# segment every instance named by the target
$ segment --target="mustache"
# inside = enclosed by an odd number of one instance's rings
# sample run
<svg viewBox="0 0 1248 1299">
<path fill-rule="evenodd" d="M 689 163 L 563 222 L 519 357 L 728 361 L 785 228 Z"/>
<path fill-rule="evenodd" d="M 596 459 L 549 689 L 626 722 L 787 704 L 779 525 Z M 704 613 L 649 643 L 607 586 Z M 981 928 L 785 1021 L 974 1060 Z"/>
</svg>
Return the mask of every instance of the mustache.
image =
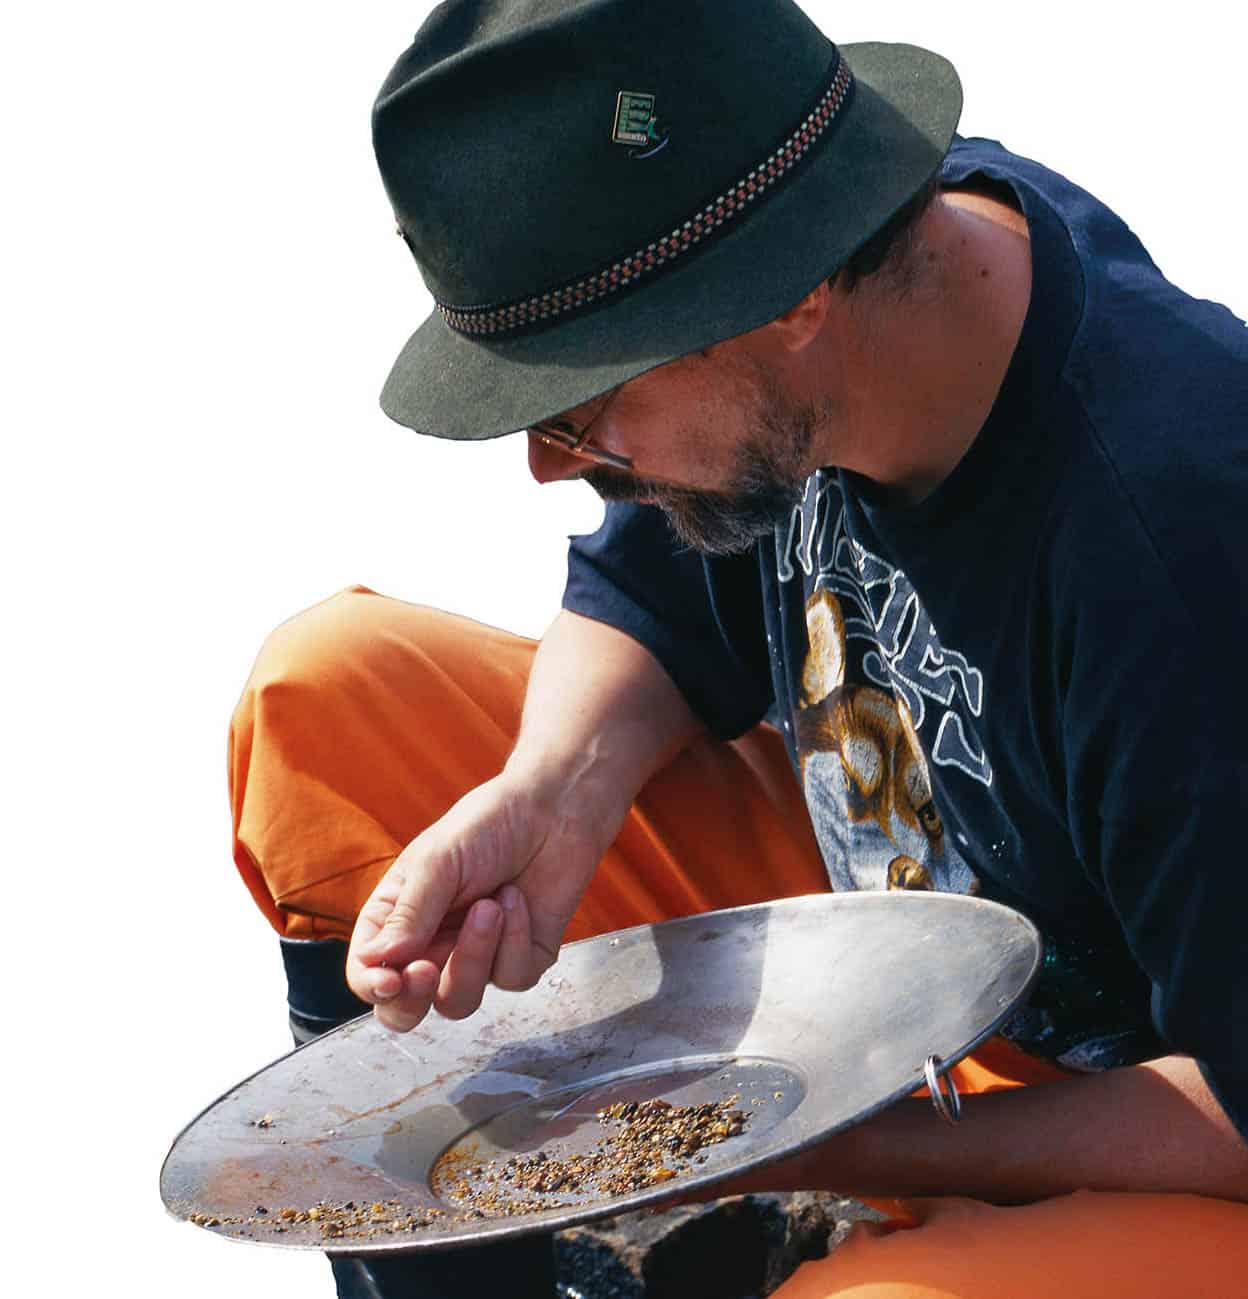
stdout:
<svg viewBox="0 0 1248 1299">
<path fill-rule="evenodd" d="M 659 507 L 679 541 L 702 554 L 726 556 L 746 552 L 761 538 L 771 534 L 780 520 L 790 511 L 798 496 L 795 487 L 780 483 L 755 484 L 738 494 L 684 489 L 635 477 L 614 469 L 597 467 L 582 475 L 604 501 L 641 502 Z"/>
<path fill-rule="evenodd" d="M 596 466 L 581 472 L 580 477 L 605 501 L 633 501 L 644 498 L 648 493 L 642 488 L 651 485 L 636 476 L 604 466 Z"/>
<path fill-rule="evenodd" d="M 726 493 L 680 488 L 667 483 L 646 479 L 624 471 L 604 466 L 596 466 L 580 475 L 604 501 L 623 502 L 651 502 L 661 507 L 676 506 L 692 502 L 719 503 L 727 508 L 731 506 L 734 497 Z"/>
</svg>

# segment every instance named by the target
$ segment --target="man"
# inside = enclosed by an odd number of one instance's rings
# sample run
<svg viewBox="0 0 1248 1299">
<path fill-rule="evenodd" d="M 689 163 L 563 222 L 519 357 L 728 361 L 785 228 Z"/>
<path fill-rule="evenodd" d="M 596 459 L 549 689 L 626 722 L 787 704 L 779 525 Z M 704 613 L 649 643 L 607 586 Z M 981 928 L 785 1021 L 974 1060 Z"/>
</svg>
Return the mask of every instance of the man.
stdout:
<svg viewBox="0 0 1248 1299">
<path fill-rule="evenodd" d="M 750 1183 L 913 1197 L 895 1212 L 893 1233 L 864 1233 L 790 1281 L 785 1296 L 845 1294 L 1220 1294 L 1248 1293 L 1248 1072 L 1239 920 L 1248 889 L 1234 850 L 1248 782 L 1241 741 L 1248 704 L 1213 666 L 1248 633 L 1242 510 L 1248 495 L 1248 347 L 1241 322 L 1168 286 L 1121 221 L 1063 179 L 986 141 L 953 141 L 961 94 L 949 64 L 912 46 L 833 46 L 784 0 L 641 4 L 497 1 L 438 9 L 383 86 L 375 116 L 377 152 L 401 231 L 440 306 L 399 357 L 382 398 L 388 414 L 419 431 L 470 440 L 528 428 L 530 469 L 540 481 L 583 475 L 612 503 L 600 533 L 573 543 L 565 608 L 536 652 L 513 637 L 353 591 L 299 617 L 266 645 L 236 720 L 232 768 L 239 868 L 286 939 L 296 1013 L 317 940 L 352 934 L 348 983 L 394 1029 L 475 1011 L 485 986 L 531 988 L 566 939 L 646 920 L 821 888 L 917 887 L 980 893 L 1023 909 L 1046 934 L 1046 971 L 1027 1009 L 957 1077 L 971 1096 L 957 1130 L 934 1122 L 926 1102 L 900 1105 Z"/>
</svg>

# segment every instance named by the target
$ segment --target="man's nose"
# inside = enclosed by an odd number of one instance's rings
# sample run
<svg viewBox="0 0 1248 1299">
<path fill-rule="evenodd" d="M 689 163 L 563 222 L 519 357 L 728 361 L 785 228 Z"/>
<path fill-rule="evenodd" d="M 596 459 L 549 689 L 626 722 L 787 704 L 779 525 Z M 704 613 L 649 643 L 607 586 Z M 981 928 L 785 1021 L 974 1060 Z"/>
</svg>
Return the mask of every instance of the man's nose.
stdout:
<svg viewBox="0 0 1248 1299">
<path fill-rule="evenodd" d="M 539 434 L 531 431 L 527 433 L 528 441 L 528 462 L 531 475 L 540 484 L 575 478 L 588 467 L 588 461 L 542 440 Z"/>
</svg>

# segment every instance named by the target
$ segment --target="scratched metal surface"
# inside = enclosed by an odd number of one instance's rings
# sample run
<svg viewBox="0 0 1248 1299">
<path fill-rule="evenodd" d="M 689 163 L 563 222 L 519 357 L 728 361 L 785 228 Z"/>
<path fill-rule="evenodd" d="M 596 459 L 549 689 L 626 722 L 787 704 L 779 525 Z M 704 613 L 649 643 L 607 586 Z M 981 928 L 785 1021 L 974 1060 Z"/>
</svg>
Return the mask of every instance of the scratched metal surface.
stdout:
<svg viewBox="0 0 1248 1299">
<path fill-rule="evenodd" d="M 408 1035 L 394 1035 L 366 1015 L 276 1061 L 210 1104 L 176 1139 L 162 1169 L 161 1192 L 169 1211 L 236 1240 L 334 1253 L 393 1254 L 554 1230 L 662 1201 L 796 1151 L 868 1116 L 919 1087 L 928 1055 L 956 1062 L 999 1026 L 1032 984 L 1041 954 L 1039 935 L 1019 914 L 983 900 L 943 894 L 890 892 L 815 896 L 706 914 L 569 945 L 536 989 L 519 995 L 489 990 L 479 1013 L 461 1022 L 432 1017 Z M 549 1210 L 476 1220 L 458 1212 L 433 1167 L 447 1151 L 488 1159 L 544 1149 L 586 1150 L 601 1132 L 594 1113 L 614 1101 L 660 1096 L 676 1105 L 721 1100 L 736 1094 L 750 1117 L 744 1134 L 703 1151 L 707 1160 L 673 1183 L 611 1198 L 551 1194 Z M 347 1203 L 397 1205 L 390 1218 L 441 1210 L 441 1219 L 423 1228 L 327 1240 L 318 1221 L 290 1221 L 280 1209 Z"/>
</svg>

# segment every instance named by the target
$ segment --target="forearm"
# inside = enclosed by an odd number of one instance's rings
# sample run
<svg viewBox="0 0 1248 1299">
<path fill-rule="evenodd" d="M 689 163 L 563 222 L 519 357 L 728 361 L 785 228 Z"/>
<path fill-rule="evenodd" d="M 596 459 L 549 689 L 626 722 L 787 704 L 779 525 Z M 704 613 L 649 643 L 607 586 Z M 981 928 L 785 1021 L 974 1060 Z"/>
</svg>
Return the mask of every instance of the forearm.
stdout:
<svg viewBox="0 0 1248 1299">
<path fill-rule="evenodd" d="M 835 1189 L 848 1193 L 889 1196 L 961 1194 L 997 1203 L 1027 1202 L 1080 1189 L 1194 1193 L 1248 1202 L 1248 1149 L 1211 1094 L 1193 1060 L 1178 1056 L 1054 1083 L 964 1098 L 960 1124 L 940 1122 L 927 1100 L 908 1100 L 802 1154 L 758 1175 L 773 1189 Z"/>
<path fill-rule="evenodd" d="M 622 816 L 646 780 L 681 750 L 703 728 L 660 663 L 635 640 L 612 627 L 568 611 L 562 611 L 543 638 L 530 675 L 519 736 L 505 770 L 548 797 L 604 817 Z"/>
</svg>

